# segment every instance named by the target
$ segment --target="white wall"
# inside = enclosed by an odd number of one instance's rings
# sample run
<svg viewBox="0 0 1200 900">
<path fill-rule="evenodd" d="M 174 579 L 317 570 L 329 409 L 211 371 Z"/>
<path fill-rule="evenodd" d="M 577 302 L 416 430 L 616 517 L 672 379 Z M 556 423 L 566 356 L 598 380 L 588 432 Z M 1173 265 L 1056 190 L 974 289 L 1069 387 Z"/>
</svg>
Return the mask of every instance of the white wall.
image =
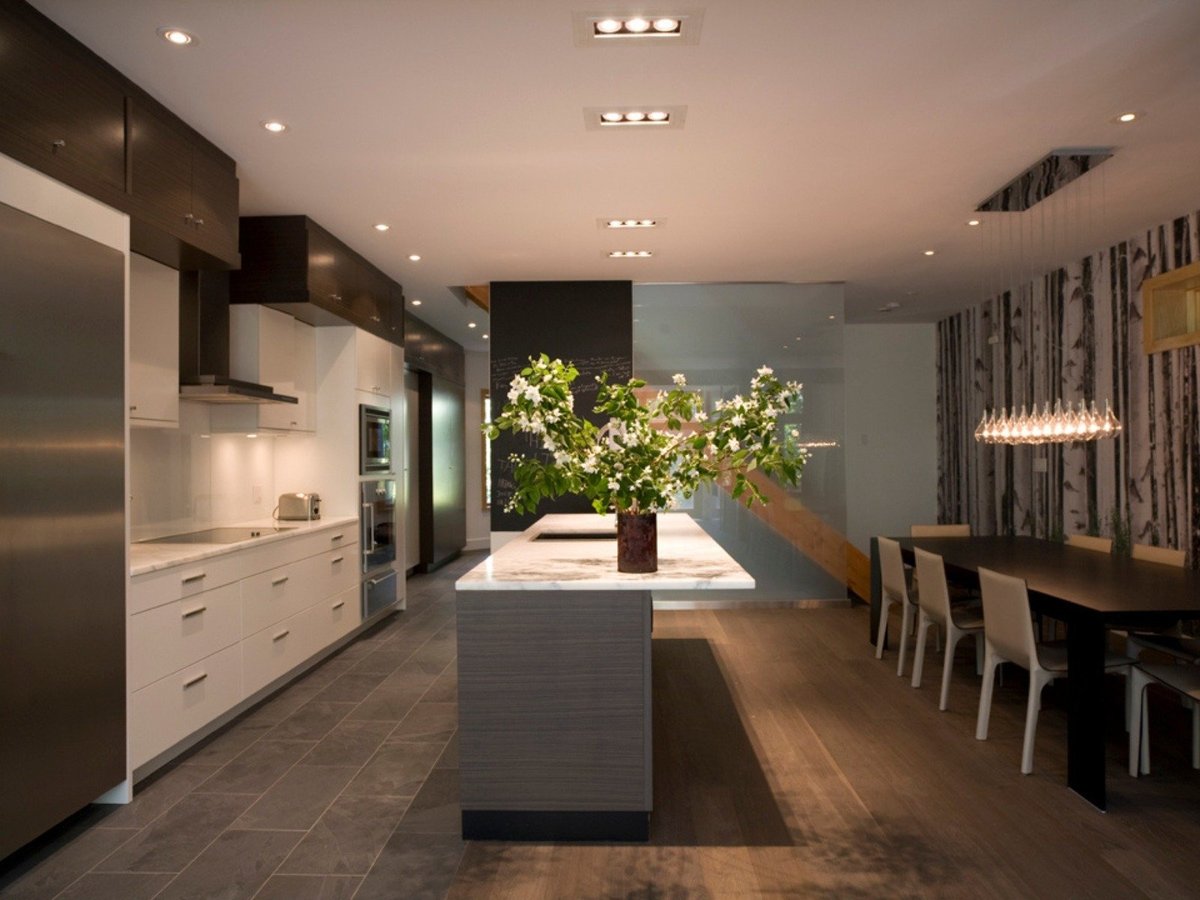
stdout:
<svg viewBox="0 0 1200 900">
<path fill-rule="evenodd" d="M 490 512 L 484 509 L 482 503 L 482 464 L 483 444 L 479 428 L 483 420 L 481 392 L 489 387 L 489 353 L 480 351 L 465 351 L 465 407 L 466 523 L 466 550 L 488 550 L 490 543 Z"/>
<path fill-rule="evenodd" d="M 870 536 L 907 534 L 910 524 L 937 522 L 936 367 L 936 326 L 932 324 L 850 325 L 845 328 L 845 454 L 848 539 L 863 552 L 868 552 Z"/>
</svg>

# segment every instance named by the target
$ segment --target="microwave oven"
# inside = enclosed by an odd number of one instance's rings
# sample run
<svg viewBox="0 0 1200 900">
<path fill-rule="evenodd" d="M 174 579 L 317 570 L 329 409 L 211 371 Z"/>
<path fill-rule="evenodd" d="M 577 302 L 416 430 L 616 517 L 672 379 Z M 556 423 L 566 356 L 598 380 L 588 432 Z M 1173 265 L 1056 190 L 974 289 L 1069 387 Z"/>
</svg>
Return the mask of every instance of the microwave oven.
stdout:
<svg viewBox="0 0 1200 900">
<path fill-rule="evenodd" d="M 391 415 L 389 409 L 360 405 L 360 474 L 367 474 L 391 471 Z"/>
</svg>

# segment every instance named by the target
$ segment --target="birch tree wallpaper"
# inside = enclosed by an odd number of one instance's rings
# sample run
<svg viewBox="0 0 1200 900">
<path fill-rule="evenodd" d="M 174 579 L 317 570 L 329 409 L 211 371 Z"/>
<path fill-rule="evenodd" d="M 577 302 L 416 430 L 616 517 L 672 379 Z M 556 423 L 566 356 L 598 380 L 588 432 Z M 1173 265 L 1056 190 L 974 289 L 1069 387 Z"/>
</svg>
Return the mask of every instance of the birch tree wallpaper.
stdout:
<svg viewBox="0 0 1200 900">
<path fill-rule="evenodd" d="M 1194 568 L 1200 556 L 1200 346 L 1146 355 L 1143 347 L 1141 282 L 1199 259 L 1200 214 L 1191 213 L 1028 282 L 941 321 L 938 326 L 938 385 L 939 515 L 942 522 L 968 522 L 977 534 L 1019 534 L 1055 539 L 1074 533 L 1112 536 L 1114 518 L 1129 525 L 1133 542 L 1185 549 Z M 1058 400 L 1096 400 L 1102 413 L 1107 398 L 1124 427 L 1118 438 L 1087 443 L 1016 446 L 980 444 L 972 435 L 984 411 Z"/>
</svg>

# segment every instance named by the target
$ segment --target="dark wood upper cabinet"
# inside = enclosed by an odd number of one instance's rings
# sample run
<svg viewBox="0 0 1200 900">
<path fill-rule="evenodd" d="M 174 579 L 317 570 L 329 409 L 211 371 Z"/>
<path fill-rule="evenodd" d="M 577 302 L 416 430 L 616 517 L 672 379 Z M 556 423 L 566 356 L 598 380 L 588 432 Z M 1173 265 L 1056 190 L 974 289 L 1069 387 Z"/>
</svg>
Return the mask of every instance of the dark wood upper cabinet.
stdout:
<svg viewBox="0 0 1200 900">
<path fill-rule="evenodd" d="M 129 135 L 131 190 L 134 211 L 138 217 L 180 239 L 232 264 L 237 263 L 238 189 L 235 165 L 231 159 L 199 142 L 194 132 L 166 110 L 135 99 L 130 102 Z"/>
<path fill-rule="evenodd" d="M 238 185 L 235 162 L 110 65 L 24 1 L 0 0 L 0 151 L 130 215 L 132 249 L 175 268 L 229 268 L 238 266 Z"/>
<path fill-rule="evenodd" d="M 232 303 L 258 303 L 290 313 L 298 319 L 313 325 L 352 324 L 395 343 L 404 346 L 404 324 L 401 316 L 398 330 L 392 314 L 395 296 L 403 297 L 402 287 L 320 225 L 304 216 L 243 217 L 239 228 L 242 269 L 232 273 Z"/>
<path fill-rule="evenodd" d="M 63 43 L 56 27 L 23 3 L 0 3 L 0 150 L 68 184 L 110 203 L 126 191 L 125 90 L 120 78 L 96 70 L 99 58 L 78 55 Z"/>
</svg>

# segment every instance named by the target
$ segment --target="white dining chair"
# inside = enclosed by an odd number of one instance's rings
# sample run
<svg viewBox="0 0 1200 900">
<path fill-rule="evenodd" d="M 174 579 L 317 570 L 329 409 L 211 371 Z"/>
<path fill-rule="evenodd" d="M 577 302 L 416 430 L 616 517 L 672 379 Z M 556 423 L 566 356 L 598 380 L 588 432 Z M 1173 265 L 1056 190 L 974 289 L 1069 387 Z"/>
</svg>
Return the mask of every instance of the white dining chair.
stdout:
<svg viewBox="0 0 1200 900">
<path fill-rule="evenodd" d="M 1067 536 L 1066 543 L 1071 546 L 1096 552 L 1107 553 L 1111 553 L 1112 549 L 1112 539 L 1088 535 L 1072 534 Z"/>
<path fill-rule="evenodd" d="M 1179 662 L 1189 664 L 1200 663 L 1200 641 L 1183 634 L 1182 623 L 1177 621 L 1158 630 L 1113 630 L 1113 634 L 1126 637 L 1126 655 L 1135 660 L 1139 660 L 1145 650 L 1150 649 L 1169 655 Z M 1132 555 L 1134 559 L 1183 569 L 1186 562 L 1186 551 L 1140 544 L 1133 544 Z M 1132 677 L 1127 684 L 1126 713 L 1126 728 L 1133 729 L 1130 720 L 1136 701 L 1136 690 Z M 1185 698 L 1185 705 L 1192 707 L 1195 715 L 1195 706 L 1192 700 Z"/>
<path fill-rule="evenodd" d="M 900 546 L 896 541 L 885 537 L 877 537 L 881 576 L 881 603 L 876 645 L 876 659 L 882 659 L 890 608 L 894 604 L 899 604 L 902 610 L 902 622 L 899 642 L 897 675 L 902 677 L 906 652 L 908 636 L 912 626 L 914 606 L 908 592 Z"/>
<path fill-rule="evenodd" d="M 927 636 L 930 626 L 935 624 L 943 628 L 946 633 L 939 710 L 946 711 L 955 649 L 959 641 L 965 636 L 973 636 L 975 641 L 977 673 L 982 669 L 984 619 L 977 607 L 955 607 L 951 605 L 942 556 L 917 548 L 914 550 L 920 587 L 918 598 L 919 615 L 911 683 L 914 688 L 919 688 L 921 684 Z"/>
<path fill-rule="evenodd" d="M 987 740 L 996 668 L 1003 662 L 1012 662 L 1029 671 L 1029 687 L 1021 767 L 1022 774 L 1032 773 L 1033 749 L 1042 690 L 1049 683 L 1068 674 L 1066 646 L 1059 644 L 1038 644 L 1035 640 L 1027 587 L 1024 580 L 980 567 L 979 572 L 983 600 L 985 653 L 983 678 L 977 722 L 976 739 Z M 1108 653 L 1105 660 L 1105 671 L 1127 670 L 1132 661 L 1126 657 Z"/>
<path fill-rule="evenodd" d="M 1193 769 L 1200 769 L 1200 667 L 1169 664 L 1138 664 L 1132 667 L 1129 680 L 1134 702 L 1130 715 L 1129 744 L 1129 775 L 1149 774 L 1150 769 L 1148 712 L 1146 690 L 1149 684 L 1156 683 L 1171 689 L 1183 697 L 1191 705 L 1192 745 L 1191 761 Z"/>
<path fill-rule="evenodd" d="M 1173 566 L 1182 569 L 1186 563 L 1186 551 L 1163 547 L 1139 544 L 1133 544 L 1132 549 L 1132 559 Z"/>
</svg>

